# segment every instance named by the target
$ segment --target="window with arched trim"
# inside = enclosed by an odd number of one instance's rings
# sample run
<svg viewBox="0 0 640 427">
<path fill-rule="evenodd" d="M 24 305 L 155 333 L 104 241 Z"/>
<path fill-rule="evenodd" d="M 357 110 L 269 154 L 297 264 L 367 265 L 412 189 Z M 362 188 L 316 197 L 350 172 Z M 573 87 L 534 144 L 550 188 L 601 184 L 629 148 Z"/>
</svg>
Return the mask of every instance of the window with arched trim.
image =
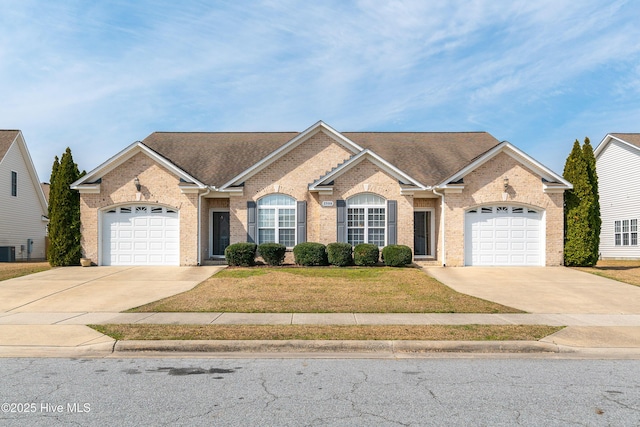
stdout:
<svg viewBox="0 0 640 427">
<path fill-rule="evenodd" d="M 354 246 L 361 243 L 369 243 L 374 244 L 380 247 L 385 246 L 386 236 L 386 200 L 378 195 L 368 193 L 364 193 L 352 197 L 346 200 L 347 208 L 347 242 Z"/>
<path fill-rule="evenodd" d="M 265 243 L 279 243 L 289 247 L 295 246 L 296 238 L 296 201 L 291 197 L 281 194 L 272 194 L 264 197 L 258 200 L 257 204 L 258 230 L 258 244 Z"/>
</svg>

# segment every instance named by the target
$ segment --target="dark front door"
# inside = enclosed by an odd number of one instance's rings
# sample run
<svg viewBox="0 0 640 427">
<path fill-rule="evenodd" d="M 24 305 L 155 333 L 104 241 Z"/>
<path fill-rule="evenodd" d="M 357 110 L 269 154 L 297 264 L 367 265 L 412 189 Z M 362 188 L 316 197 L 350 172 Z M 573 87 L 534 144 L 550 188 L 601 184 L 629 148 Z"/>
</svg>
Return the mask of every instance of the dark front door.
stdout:
<svg viewBox="0 0 640 427">
<path fill-rule="evenodd" d="M 414 211 L 414 255 L 419 256 L 428 256 L 432 255 L 431 249 L 430 217 L 431 213 L 427 211 Z"/>
<path fill-rule="evenodd" d="M 213 212 L 213 256 L 224 256 L 224 252 L 227 246 L 229 246 L 230 234 L 229 220 L 230 216 L 229 212 Z"/>
</svg>

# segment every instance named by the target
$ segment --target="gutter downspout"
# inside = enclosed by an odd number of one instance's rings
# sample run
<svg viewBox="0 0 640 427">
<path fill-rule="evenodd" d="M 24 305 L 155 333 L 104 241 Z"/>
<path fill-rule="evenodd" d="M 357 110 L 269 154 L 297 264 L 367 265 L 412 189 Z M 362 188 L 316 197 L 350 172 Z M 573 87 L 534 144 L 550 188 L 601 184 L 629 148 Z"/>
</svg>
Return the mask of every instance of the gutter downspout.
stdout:
<svg viewBox="0 0 640 427">
<path fill-rule="evenodd" d="M 442 193 L 438 193 L 435 188 L 432 188 L 433 193 L 441 197 L 441 225 L 442 247 L 442 266 L 446 268 L 446 246 L 445 225 L 445 198 L 444 189 Z"/>
<path fill-rule="evenodd" d="M 197 235 L 197 265 L 200 266 L 202 265 L 202 257 L 201 238 L 201 234 L 202 226 L 201 221 L 202 211 L 201 213 L 202 205 L 202 199 L 206 196 L 211 193 L 211 188 L 207 186 L 207 191 L 199 195 L 198 202 L 198 217 L 197 222 L 198 220 Z"/>
</svg>

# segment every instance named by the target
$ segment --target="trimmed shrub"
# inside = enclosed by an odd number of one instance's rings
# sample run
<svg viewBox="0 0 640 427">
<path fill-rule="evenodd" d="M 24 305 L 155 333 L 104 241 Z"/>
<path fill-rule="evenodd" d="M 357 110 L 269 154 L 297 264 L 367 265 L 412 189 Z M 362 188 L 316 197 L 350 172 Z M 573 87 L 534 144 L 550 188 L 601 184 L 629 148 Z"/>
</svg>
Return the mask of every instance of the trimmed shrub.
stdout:
<svg viewBox="0 0 640 427">
<path fill-rule="evenodd" d="M 353 250 L 352 246 L 348 243 L 331 243 L 326 247 L 327 256 L 329 264 L 341 267 L 348 266 L 353 264 L 353 258 L 352 254 Z"/>
<path fill-rule="evenodd" d="M 320 243 L 308 242 L 298 244 L 294 247 L 293 251 L 295 262 L 296 264 L 306 266 L 323 266 L 328 265 L 326 246 Z"/>
<path fill-rule="evenodd" d="M 257 246 L 255 243 L 236 243 L 228 246 L 225 250 L 225 258 L 229 266 L 255 266 L 255 258 Z"/>
<path fill-rule="evenodd" d="M 386 266 L 397 267 L 404 267 L 412 262 L 412 249 L 405 245 L 388 245 L 383 248 L 382 253 L 382 259 Z"/>
<path fill-rule="evenodd" d="M 369 244 L 363 243 L 355 246 L 353 253 L 354 261 L 355 265 L 362 266 L 374 266 L 378 263 L 379 255 L 379 248 L 374 244 Z"/>
<path fill-rule="evenodd" d="M 258 246 L 258 251 L 260 255 L 268 265 L 275 266 L 283 265 L 282 264 L 284 260 L 286 251 L 286 246 L 276 243 L 263 243 Z"/>
</svg>

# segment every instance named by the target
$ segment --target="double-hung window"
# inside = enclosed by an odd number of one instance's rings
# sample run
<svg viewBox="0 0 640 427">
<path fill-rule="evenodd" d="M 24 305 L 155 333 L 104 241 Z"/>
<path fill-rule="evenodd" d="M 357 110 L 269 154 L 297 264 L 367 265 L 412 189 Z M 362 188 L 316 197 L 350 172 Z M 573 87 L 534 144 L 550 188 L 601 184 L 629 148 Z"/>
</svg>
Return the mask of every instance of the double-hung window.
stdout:
<svg viewBox="0 0 640 427">
<path fill-rule="evenodd" d="M 627 220 L 618 220 L 614 221 L 614 242 L 615 246 L 634 246 L 638 245 L 638 224 L 637 219 L 629 219 Z"/>
<path fill-rule="evenodd" d="M 384 198 L 373 194 L 360 194 L 347 200 L 347 242 L 354 246 L 361 243 L 369 243 L 374 244 L 380 247 L 385 246 L 386 232 L 386 202 Z"/>
<path fill-rule="evenodd" d="M 257 203 L 258 227 L 258 243 L 279 243 L 284 245 L 289 248 L 295 246 L 296 236 L 296 200 L 286 195 L 278 194 L 262 197 Z"/>
</svg>

